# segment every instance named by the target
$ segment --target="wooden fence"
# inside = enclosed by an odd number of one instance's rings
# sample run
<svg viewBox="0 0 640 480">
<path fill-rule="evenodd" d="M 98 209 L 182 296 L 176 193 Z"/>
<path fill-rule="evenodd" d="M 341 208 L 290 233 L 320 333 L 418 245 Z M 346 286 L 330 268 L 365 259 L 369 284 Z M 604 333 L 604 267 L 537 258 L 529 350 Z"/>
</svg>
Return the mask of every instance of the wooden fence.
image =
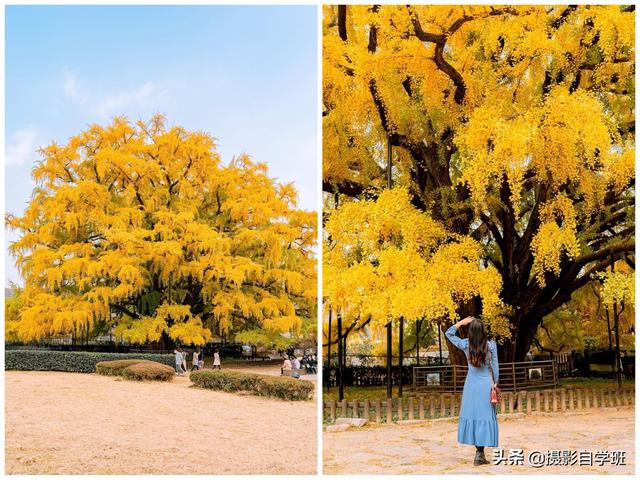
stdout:
<svg viewBox="0 0 640 480">
<path fill-rule="evenodd" d="M 555 353 L 551 354 L 547 353 L 539 354 L 534 356 L 534 360 L 553 360 L 555 363 L 558 376 L 563 377 L 570 375 L 574 371 L 575 367 L 574 353 L 563 352 L 561 353 Z"/>
<path fill-rule="evenodd" d="M 556 387 L 558 378 L 554 360 L 544 360 L 542 361 L 535 361 L 504 363 L 499 363 L 499 384 L 502 390 L 509 390 L 514 391 L 534 389 L 538 390 Z M 425 391 L 431 391 L 455 393 L 462 391 L 468 370 L 468 365 L 440 365 L 436 366 L 413 367 L 413 388 L 414 392 Z"/>
<path fill-rule="evenodd" d="M 363 418 L 369 421 L 390 423 L 401 420 L 419 420 L 455 417 L 459 414 L 461 397 L 461 393 L 437 393 L 401 398 L 390 398 L 386 399 L 341 401 L 331 400 L 323 402 L 323 419 L 325 423 L 332 423 L 339 417 Z M 635 388 L 631 386 L 618 391 L 616 387 L 602 387 L 584 388 L 576 387 L 514 392 L 503 392 L 501 401 L 496 408 L 498 414 L 557 412 L 576 411 L 595 408 L 631 406 L 635 404 Z"/>
</svg>

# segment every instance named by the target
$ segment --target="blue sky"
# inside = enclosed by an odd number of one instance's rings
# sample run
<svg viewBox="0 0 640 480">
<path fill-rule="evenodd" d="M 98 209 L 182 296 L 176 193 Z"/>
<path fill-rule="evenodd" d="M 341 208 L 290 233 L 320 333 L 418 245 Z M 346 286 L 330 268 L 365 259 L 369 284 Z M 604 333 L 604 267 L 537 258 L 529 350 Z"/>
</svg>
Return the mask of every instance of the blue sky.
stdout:
<svg viewBox="0 0 640 480">
<path fill-rule="evenodd" d="M 7 6 L 6 11 L 5 93 L 6 145 L 5 159 L 6 209 L 13 214 L 22 212 L 34 187 L 29 172 L 39 156 L 35 149 L 54 140 L 61 144 L 91 123 L 108 123 L 113 116 L 125 115 L 131 119 L 148 118 L 155 112 L 164 113 L 170 123 L 208 132 L 218 139 L 220 152 L 224 161 L 244 152 L 269 165 L 271 175 L 284 182 L 294 181 L 300 193 L 301 207 L 316 210 L 317 155 L 316 140 L 317 113 L 316 6 Z M 5 252 L 6 278 L 14 282 L 19 280 L 12 258 Z M 8 240 L 15 237 L 8 231 Z"/>
</svg>

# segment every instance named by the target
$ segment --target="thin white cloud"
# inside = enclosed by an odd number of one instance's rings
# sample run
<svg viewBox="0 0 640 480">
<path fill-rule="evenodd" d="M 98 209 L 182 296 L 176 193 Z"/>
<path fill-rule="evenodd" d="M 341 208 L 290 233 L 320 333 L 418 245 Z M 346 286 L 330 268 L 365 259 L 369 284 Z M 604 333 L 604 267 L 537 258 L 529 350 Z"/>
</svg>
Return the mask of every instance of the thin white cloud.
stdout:
<svg viewBox="0 0 640 480">
<path fill-rule="evenodd" d="M 32 162 L 37 156 L 36 152 L 38 148 L 37 142 L 38 136 L 38 130 L 32 126 L 27 128 L 14 131 L 10 134 L 5 151 L 5 162 L 7 166 L 20 166 Z"/>
<path fill-rule="evenodd" d="M 64 75 L 64 81 L 63 86 L 65 97 L 66 97 L 79 103 L 86 103 L 86 95 L 82 91 L 78 80 L 76 74 L 70 71 L 65 70 Z"/>
<path fill-rule="evenodd" d="M 147 82 L 141 87 L 108 95 L 98 101 L 95 107 L 95 112 L 102 116 L 117 115 L 123 113 L 129 108 L 133 106 L 143 106 L 148 103 L 151 103 L 156 96 L 160 93 L 152 82 Z"/>
<path fill-rule="evenodd" d="M 103 117 L 126 114 L 135 109 L 151 107 L 155 110 L 159 107 L 159 103 L 166 99 L 167 92 L 159 88 L 153 82 L 148 81 L 141 85 L 115 92 L 93 92 L 86 88 L 85 82 L 70 70 L 65 70 L 63 76 L 63 92 L 65 97 L 76 104 L 84 106 L 90 113 Z"/>
</svg>

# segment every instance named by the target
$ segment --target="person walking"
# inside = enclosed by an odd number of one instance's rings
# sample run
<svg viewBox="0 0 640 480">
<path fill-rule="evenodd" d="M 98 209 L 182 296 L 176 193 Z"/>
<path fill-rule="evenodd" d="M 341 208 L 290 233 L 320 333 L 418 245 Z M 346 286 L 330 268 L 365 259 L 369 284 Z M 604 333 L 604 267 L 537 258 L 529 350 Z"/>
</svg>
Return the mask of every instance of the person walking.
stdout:
<svg viewBox="0 0 640 480">
<path fill-rule="evenodd" d="M 490 398 L 492 387 L 497 385 L 499 374 L 497 351 L 497 346 L 494 340 L 488 340 L 484 324 L 479 318 L 467 317 L 448 328 L 445 334 L 452 344 L 464 351 L 468 364 L 468 371 L 463 390 L 458 427 L 458 442 L 462 444 L 474 445 L 476 449 L 474 465 L 488 464 L 484 451 L 484 447 L 498 447 L 498 426 L 496 412 Z M 469 325 L 468 338 L 461 338 L 456 335 L 458 327 Z"/>
<path fill-rule="evenodd" d="M 182 368 L 183 361 L 182 354 L 179 348 L 178 349 L 174 349 L 175 359 L 176 374 L 181 376 L 184 372 Z"/>
<path fill-rule="evenodd" d="M 192 364 L 191 371 L 195 370 L 199 370 L 200 366 L 199 361 L 199 354 L 197 350 L 194 350 L 192 358 Z"/>
<path fill-rule="evenodd" d="M 204 351 L 200 350 L 199 349 L 198 361 L 199 369 L 203 369 L 204 367 Z"/>
<path fill-rule="evenodd" d="M 184 373 L 188 372 L 187 371 L 187 352 L 180 348 L 182 360 L 182 368 Z"/>
<path fill-rule="evenodd" d="M 214 356 L 213 363 L 213 369 L 217 369 L 221 370 L 221 361 L 220 356 L 218 351 L 216 350 L 214 353 L 213 358 Z"/>
</svg>

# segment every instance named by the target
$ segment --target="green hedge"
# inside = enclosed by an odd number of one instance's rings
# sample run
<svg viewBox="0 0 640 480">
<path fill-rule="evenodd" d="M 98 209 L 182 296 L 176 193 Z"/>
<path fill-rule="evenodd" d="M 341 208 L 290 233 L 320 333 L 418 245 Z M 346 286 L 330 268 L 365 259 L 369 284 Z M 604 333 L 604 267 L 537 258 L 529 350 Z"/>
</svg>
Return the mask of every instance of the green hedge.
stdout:
<svg viewBox="0 0 640 480">
<path fill-rule="evenodd" d="M 156 362 L 143 361 L 129 366 L 122 370 L 122 377 L 128 380 L 143 381 L 172 381 L 176 374 L 175 370 L 167 365 Z"/>
<path fill-rule="evenodd" d="M 175 362 L 174 355 L 168 354 L 136 354 L 89 352 L 57 351 L 27 350 L 6 350 L 5 355 L 5 370 L 52 371 L 91 373 L 96 371 L 96 366 L 98 362 L 129 359 L 140 359 L 154 361 L 174 367 Z"/>
<path fill-rule="evenodd" d="M 229 392 L 245 391 L 255 395 L 281 398 L 287 400 L 308 400 L 312 395 L 315 388 L 313 382 L 287 377 L 281 377 L 232 371 L 208 370 L 191 371 L 190 380 L 198 387 Z"/>
<path fill-rule="evenodd" d="M 149 360 L 139 359 L 126 359 L 122 360 L 116 360 L 100 362 L 96 363 L 96 372 L 101 375 L 110 376 L 118 376 L 122 375 L 122 371 L 126 368 L 132 365 L 142 362 L 146 362 Z"/>
</svg>

